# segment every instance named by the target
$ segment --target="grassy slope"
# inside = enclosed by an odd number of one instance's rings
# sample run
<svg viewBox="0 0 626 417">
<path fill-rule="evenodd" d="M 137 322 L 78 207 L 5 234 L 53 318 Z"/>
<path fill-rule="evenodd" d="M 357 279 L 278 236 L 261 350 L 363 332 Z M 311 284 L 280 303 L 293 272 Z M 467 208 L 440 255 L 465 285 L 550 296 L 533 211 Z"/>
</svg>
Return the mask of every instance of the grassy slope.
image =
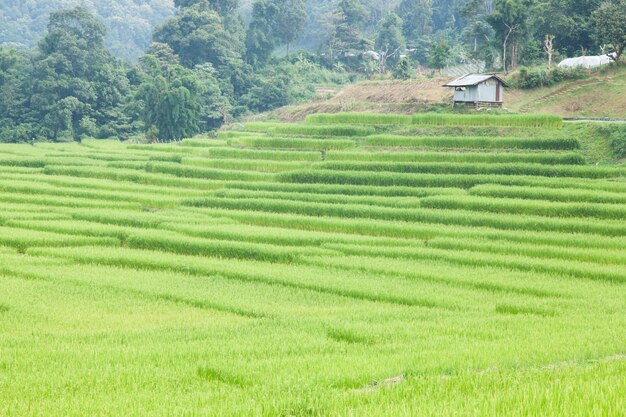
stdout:
<svg viewBox="0 0 626 417">
<path fill-rule="evenodd" d="M 626 65 L 620 68 L 611 70 L 604 74 L 598 73 L 587 79 L 560 83 L 550 87 L 531 90 L 509 90 L 507 96 L 507 107 L 513 111 L 519 111 L 525 108 L 532 113 L 547 113 L 556 114 L 566 117 L 603 117 L 626 118 Z"/>
<path fill-rule="evenodd" d="M 451 79 L 438 77 L 430 79 L 424 78 L 408 81 L 375 81 L 363 82 L 348 86 L 333 97 L 299 105 L 282 108 L 271 114 L 282 120 L 300 120 L 310 113 L 331 113 L 343 111 L 350 111 L 380 113 L 403 113 L 408 114 L 421 111 L 434 104 L 451 102 L 451 90 L 441 86 Z M 505 108 L 515 112 L 526 110 L 532 113 L 549 113 L 563 116 L 590 117 L 605 117 L 626 118 L 626 66 L 615 70 L 611 70 L 605 74 L 597 74 L 588 79 L 576 81 L 566 81 L 550 87 L 526 90 L 507 89 L 505 95 Z M 563 90 L 564 93 L 554 97 L 549 96 Z"/>
</svg>

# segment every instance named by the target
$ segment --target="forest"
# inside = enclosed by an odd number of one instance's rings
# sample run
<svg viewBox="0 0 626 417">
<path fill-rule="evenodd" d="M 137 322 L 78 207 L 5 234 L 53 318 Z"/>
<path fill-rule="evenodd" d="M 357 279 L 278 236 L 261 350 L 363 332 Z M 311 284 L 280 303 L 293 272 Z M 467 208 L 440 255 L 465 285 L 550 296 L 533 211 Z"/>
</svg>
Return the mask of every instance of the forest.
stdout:
<svg viewBox="0 0 626 417">
<path fill-rule="evenodd" d="M 247 3 L 236 0 L 117 1 L 59 1 L 47 2 L 4 0 L 0 4 L 0 142 L 77 141 L 89 137 L 171 141 L 210 131 L 245 114 L 261 112 L 311 98 L 318 86 L 341 85 L 354 80 L 376 77 L 412 78 L 418 68 L 422 74 L 433 74 L 450 65 L 481 62 L 489 69 L 507 72 L 523 67 L 545 66 L 548 39 L 553 63 L 563 57 L 609 53 L 619 62 L 626 45 L 626 0 L 406 0 L 385 2 L 378 0 L 256 0 Z"/>
</svg>

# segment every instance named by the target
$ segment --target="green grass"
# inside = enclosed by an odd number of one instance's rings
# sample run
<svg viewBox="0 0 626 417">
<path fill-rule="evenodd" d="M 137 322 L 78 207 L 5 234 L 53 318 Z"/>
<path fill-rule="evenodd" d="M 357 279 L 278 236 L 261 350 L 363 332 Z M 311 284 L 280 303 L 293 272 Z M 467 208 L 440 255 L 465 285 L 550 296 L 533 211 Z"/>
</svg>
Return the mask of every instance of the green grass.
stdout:
<svg viewBox="0 0 626 417">
<path fill-rule="evenodd" d="M 116 141 L 86 140 L 81 144 L 0 145 L 0 416 L 299 416 L 542 416 L 619 416 L 626 407 L 626 298 L 626 183 L 623 166 L 615 165 L 604 135 L 594 129 L 563 127 L 559 118 L 497 115 L 367 115 L 362 114 L 314 115 L 301 124 L 249 123 L 243 129 L 220 132 L 217 139 L 195 138 L 164 145 L 130 145 Z"/>
</svg>

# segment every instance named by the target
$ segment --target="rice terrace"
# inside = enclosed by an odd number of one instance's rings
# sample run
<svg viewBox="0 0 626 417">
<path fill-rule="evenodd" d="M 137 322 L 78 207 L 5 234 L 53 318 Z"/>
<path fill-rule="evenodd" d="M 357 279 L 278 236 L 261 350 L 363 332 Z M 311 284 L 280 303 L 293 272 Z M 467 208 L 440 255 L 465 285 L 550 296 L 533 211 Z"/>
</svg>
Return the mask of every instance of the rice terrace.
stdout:
<svg viewBox="0 0 626 417">
<path fill-rule="evenodd" d="M 626 409 L 626 169 L 623 164 L 591 164 L 575 124 L 565 126 L 560 117 L 541 115 L 370 115 L 345 113 L 312 115 L 300 123 L 253 122 L 220 132 L 217 138 L 195 138 L 167 144 L 135 145 L 109 140 L 0 146 L 0 416 L 27 416 L 623 416 Z"/>
</svg>

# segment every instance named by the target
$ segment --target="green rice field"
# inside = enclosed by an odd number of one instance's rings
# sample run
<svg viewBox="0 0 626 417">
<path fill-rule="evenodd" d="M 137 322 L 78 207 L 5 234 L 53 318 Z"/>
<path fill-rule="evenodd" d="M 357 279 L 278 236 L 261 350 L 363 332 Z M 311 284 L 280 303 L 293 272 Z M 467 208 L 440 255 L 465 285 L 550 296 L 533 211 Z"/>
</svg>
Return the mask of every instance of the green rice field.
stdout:
<svg viewBox="0 0 626 417">
<path fill-rule="evenodd" d="M 145 145 L 93 140 L 62 144 L 0 144 L 0 416 L 80 417 L 85 416 L 568 416 L 626 416 L 626 166 L 588 164 L 577 137 L 570 136 L 560 119 L 549 116 L 363 115 L 315 115 L 298 124 L 252 122 L 209 138 L 186 139 L 180 143 Z M 451 134 L 451 125 L 475 128 L 471 135 Z M 430 125 L 429 135 L 411 129 Z"/>
</svg>

